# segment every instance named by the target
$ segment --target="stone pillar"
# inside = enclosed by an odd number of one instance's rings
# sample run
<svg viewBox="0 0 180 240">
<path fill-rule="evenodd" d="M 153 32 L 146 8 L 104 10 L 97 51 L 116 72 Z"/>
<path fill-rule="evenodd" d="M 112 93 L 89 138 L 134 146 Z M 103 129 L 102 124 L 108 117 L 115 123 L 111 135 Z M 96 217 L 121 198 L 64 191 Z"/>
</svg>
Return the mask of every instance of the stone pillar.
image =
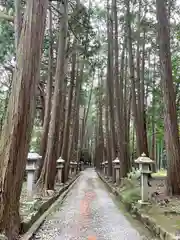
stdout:
<svg viewBox="0 0 180 240">
<path fill-rule="evenodd" d="M 27 176 L 27 189 L 28 195 L 32 195 L 34 183 L 34 178 L 35 172 L 37 168 L 37 163 L 40 158 L 42 158 L 39 154 L 35 153 L 28 153 L 26 168 Z"/>
<path fill-rule="evenodd" d="M 115 182 L 117 185 L 120 183 L 120 161 L 117 157 L 113 162 L 113 167 Z"/>
<path fill-rule="evenodd" d="M 73 162 L 71 160 L 70 165 L 70 178 L 73 174 Z"/>
<path fill-rule="evenodd" d="M 74 165 L 74 174 L 75 176 L 78 172 L 78 169 L 77 168 L 78 164 L 75 160 Z"/>
<path fill-rule="evenodd" d="M 105 176 L 108 177 L 108 161 L 105 161 Z"/>
<path fill-rule="evenodd" d="M 102 162 L 102 171 L 105 177 L 106 174 L 105 163 L 106 162 Z"/>
<path fill-rule="evenodd" d="M 64 161 L 65 162 L 61 157 L 57 160 L 57 167 L 56 165 L 57 171 L 57 179 L 58 183 L 60 183 L 61 185 L 62 181 L 62 173 L 64 165 Z"/>
<path fill-rule="evenodd" d="M 149 192 L 148 179 L 148 175 L 152 172 L 149 169 L 150 164 L 152 164 L 155 162 L 152 160 L 148 157 L 147 158 L 145 153 L 143 153 L 139 158 L 135 160 L 136 161 L 134 162 L 139 164 L 139 167 L 141 171 L 141 200 L 138 202 L 141 204 L 148 204 Z"/>
<path fill-rule="evenodd" d="M 81 169 L 82 172 L 84 169 L 84 162 L 82 161 L 80 161 Z"/>
</svg>

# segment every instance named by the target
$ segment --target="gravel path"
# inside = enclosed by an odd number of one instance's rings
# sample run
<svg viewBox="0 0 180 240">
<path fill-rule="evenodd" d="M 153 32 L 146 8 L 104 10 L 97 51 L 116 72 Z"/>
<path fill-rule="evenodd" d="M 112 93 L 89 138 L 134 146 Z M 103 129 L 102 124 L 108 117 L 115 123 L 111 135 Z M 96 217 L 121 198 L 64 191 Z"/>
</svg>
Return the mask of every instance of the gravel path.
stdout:
<svg viewBox="0 0 180 240">
<path fill-rule="evenodd" d="M 54 240 L 136 240 L 147 239 L 140 236 L 137 230 L 135 230 L 125 217 L 120 211 L 114 202 L 109 194 L 104 187 L 102 182 L 99 180 L 97 175 L 93 169 L 86 169 L 82 174 L 73 188 L 68 194 L 62 205 L 57 208 L 46 220 L 34 237 L 33 239 Z"/>
</svg>

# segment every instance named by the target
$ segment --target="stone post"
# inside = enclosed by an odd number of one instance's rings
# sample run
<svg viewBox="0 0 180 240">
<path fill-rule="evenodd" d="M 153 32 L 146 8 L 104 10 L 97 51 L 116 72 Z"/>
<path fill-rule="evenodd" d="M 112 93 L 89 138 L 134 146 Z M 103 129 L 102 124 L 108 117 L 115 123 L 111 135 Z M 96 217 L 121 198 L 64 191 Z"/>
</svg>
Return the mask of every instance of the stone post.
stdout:
<svg viewBox="0 0 180 240">
<path fill-rule="evenodd" d="M 102 171 L 105 177 L 106 174 L 105 163 L 106 162 L 102 162 Z"/>
<path fill-rule="evenodd" d="M 108 177 L 108 161 L 105 161 L 105 176 Z"/>
<path fill-rule="evenodd" d="M 118 185 L 120 182 L 120 161 L 117 157 L 113 162 L 113 168 L 115 176 L 115 183 Z"/>
<path fill-rule="evenodd" d="M 152 172 L 149 169 L 150 164 L 152 164 L 155 162 L 152 160 L 148 157 L 147 158 L 145 153 L 143 153 L 139 158 L 135 160 L 135 163 L 139 164 L 139 167 L 141 171 L 141 200 L 138 202 L 141 204 L 148 204 L 149 191 L 148 180 L 148 175 Z"/>
<path fill-rule="evenodd" d="M 42 158 L 38 153 L 28 153 L 26 168 L 27 176 L 27 189 L 28 195 L 32 195 L 34 182 L 34 175 L 37 168 L 37 164 L 38 160 Z"/>
<path fill-rule="evenodd" d="M 81 169 L 82 172 L 84 169 L 84 162 L 82 161 L 80 161 Z"/>
<path fill-rule="evenodd" d="M 60 183 L 61 185 L 62 181 L 62 173 L 64 165 L 64 161 L 65 162 L 61 157 L 57 160 L 57 166 L 56 164 L 57 172 L 57 179 L 58 183 Z"/>
<path fill-rule="evenodd" d="M 75 160 L 74 165 L 74 174 L 75 176 L 78 172 L 78 169 L 77 168 L 78 164 Z"/>
<path fill-rule="evenodd" d="M 74 175 L 73 174 L 73 162 L 71 160 L 70 165 L 70 176 Z"/>
</svg>

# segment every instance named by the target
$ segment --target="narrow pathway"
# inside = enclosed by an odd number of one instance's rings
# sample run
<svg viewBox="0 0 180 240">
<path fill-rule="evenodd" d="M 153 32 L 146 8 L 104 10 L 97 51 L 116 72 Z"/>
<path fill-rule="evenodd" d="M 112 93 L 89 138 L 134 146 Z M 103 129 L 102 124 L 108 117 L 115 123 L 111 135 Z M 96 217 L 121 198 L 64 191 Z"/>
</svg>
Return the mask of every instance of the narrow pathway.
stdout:
<svg viewBox="0 0 180 240">
<path fill-rule="evenodd" d="M 62 205 L 58 209 L 49 216 L 36 234 L 33 239 L 54 240 L 134 240 L 147 239 L 140 236 L 137 230 L 135 230 L 118 208 L 107 191 L 106 190 L 93 169 L 86 169 L 82 174 L 73 188 L 68 194 Z"/>
</svg>

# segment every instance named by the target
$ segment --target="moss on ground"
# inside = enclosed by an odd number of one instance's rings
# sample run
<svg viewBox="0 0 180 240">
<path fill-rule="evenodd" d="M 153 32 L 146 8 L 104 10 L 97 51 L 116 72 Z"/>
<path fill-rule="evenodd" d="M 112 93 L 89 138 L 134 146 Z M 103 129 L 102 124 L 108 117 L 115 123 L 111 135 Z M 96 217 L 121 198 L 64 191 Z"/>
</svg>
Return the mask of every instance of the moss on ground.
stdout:
<svg viewBox="0 0 180 240">
<path fill-rule="evenodd" d="M 180 200 L 176 200 L 176 201 L 171 199 L 171 201 L 168 205 L 164 205 L 162 206 L 159 204 L 154 203 L 145 207 L 141 208 L 141 212 L 146 215 L 153 218 L 161 227 L 165 229 L 169 232 L 173 234 L 176 234 L 180 228 L 180 211 L 178 211 L 180 207 Z M 123 179 L 121 187 L 118 190 L 120 194 L 122 202 L 123 202 L 128 210 L 132 210 L 132 206 L 138 206 L 138 200 L 140 200 L 140 186 L 138 186 L 137 181 L 132 180 L 128 179 Z M 161 176 L 166 173 L 164 172 L 160 172 L 162 173 L 157 173 L 157 176 Z"/>
<path fill-rule="evenodd" d="M 170 214 L 166 215 L 165 212 L 166 207 L 161 207 L 158 205 L 154 204 L 148 209 L 142 209 L 141 211 L 147 215 L 151 217 L 161 226 L 169 232 L 173 234 L 180 230 L 180 215 Z"/>
<path fill-rule="evenodd" d="M 152 173 L 152 177 L 166 177 L 167 175 L 167 170 L 162 169 L 157 172 L 155 173 Z"/>
</svg>

